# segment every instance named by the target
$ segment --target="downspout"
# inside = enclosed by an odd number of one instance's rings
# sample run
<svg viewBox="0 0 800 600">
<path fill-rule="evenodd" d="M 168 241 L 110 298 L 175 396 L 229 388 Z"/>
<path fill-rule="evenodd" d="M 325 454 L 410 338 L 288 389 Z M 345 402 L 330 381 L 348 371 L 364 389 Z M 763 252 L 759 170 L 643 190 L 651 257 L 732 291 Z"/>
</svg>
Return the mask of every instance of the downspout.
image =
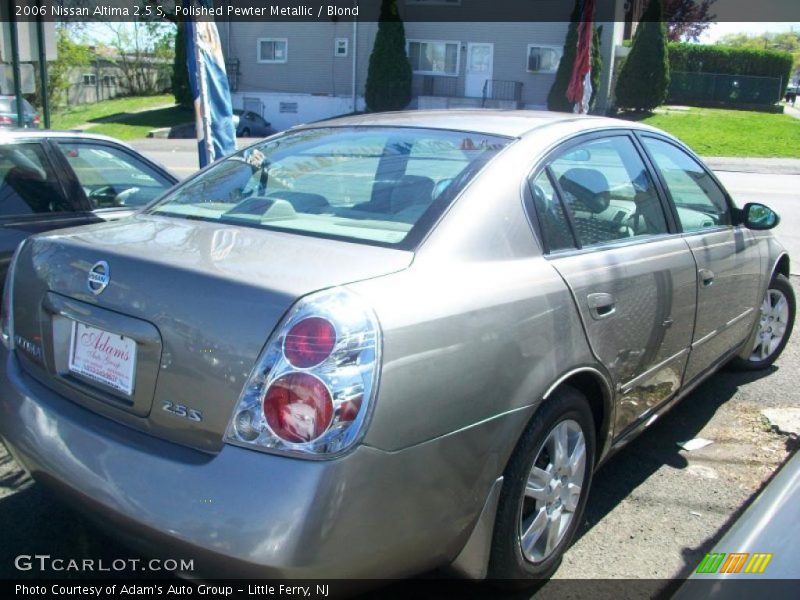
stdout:
<svg viewBox="0 0 800 600">
<path fill-rule="evenodd" d="M 353 22 L 353 48 L 352 71 L 351 81 L 352 83 L 352 111 L 356 113 L 357 107 L 357 74 L 358 40 L 358 16 L 355 16 Z M 354 7 L 358 9 L 358 0 L 354 0 Z"/>
</svg>

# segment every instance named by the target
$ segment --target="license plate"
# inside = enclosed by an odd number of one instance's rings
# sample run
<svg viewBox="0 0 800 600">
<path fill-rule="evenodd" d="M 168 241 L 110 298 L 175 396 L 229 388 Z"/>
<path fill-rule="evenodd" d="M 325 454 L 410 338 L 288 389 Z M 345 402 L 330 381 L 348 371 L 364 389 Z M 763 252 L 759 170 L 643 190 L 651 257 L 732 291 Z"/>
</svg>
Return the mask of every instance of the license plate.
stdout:
<svg viewBox="0 0 800 600">
<path fill-rule="evenodd" d="M 105 385 L 130 396 L 134 389 L 137 343 L 132 339 L 78 322 L 73 321 L 72 326 L 68 367 L 70 371 Z"/>
</svg>

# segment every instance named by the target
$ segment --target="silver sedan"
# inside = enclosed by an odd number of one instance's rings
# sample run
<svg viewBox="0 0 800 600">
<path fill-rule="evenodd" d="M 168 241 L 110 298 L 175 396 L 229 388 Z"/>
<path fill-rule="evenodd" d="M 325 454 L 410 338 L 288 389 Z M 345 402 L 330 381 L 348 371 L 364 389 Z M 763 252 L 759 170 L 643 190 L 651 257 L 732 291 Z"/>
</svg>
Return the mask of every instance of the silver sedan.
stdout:
<svg viewBox="0 0 800 600">
<path fill-rule="evenodd" d="M 679 141 L 653 128 L 617 120 L 531 112 L 423 111 L 350 117 L 301 127 L 258 143 L 200 172 L 130 219 L 30 238 L 17 250 L 5 288 L 0 385 L 0 435 L 21 465 L 64 497 L 156 554 L 190 555 L 209 574 L 266 577 L 402 577 L 445 565 L 468 577 L 525 580 L 550 576 L 579 527 L 597 466 L 723 365 L 762 370 L 777 360 L 791 333 L 796 309 L 787 254 L 770 233 L 779 216 L 760 203 L 737 208 L 713 174 Z"/>
</svg>

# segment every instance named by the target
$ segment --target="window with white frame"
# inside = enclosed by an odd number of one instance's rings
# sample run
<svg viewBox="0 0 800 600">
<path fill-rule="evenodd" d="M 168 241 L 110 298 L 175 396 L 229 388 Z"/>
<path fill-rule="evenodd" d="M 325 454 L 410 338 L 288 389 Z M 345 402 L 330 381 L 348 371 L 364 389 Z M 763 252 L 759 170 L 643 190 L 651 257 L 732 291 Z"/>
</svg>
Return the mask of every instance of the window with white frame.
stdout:
<svg viewBox="0 0 800 600">
<path fill-rule="evenodd" d="M 460 41 L 414 40 L 409 40 L 407 46 L 408 57 L 414 73 L 422 74 L 456 76 L 459 72 L 460 56 Z"/>
<path fill-rule="evenodd" d="M 563 48 L 558 46 L 547 46 L 530 44 L 527 48 L 527 72 L 553 73 L 556 72 L 563 53 Z"/>
<path fill-rule="evenodd" d="M 258 38 L 258 55 L 257 59 L 259 63 L 286 63 L 288 58 L 288 40 L 285 38 Z"/>
<path fill-rule="evenodd" d="M 96 75 L 94 74 L 84 74 L 83 77 L 83 84 L 85 85 L 89 85 L 93 86 L 96 85 Z"/>
<path fill-rule="evenodd" d="M 349 40 L 346 38 L 336 38 L 335 42 L 335 46 L 334 55 L 337 57 L 346 57 L 348 54 L 348 50 Z"/>
</svg>

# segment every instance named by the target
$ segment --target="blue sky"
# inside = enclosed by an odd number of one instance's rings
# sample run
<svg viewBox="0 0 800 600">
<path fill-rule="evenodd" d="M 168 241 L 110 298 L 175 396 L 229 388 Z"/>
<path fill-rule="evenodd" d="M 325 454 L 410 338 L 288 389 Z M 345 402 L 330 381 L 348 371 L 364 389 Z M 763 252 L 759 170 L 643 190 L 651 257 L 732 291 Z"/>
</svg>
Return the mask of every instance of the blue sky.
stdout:
<svg viewBox="0 0 800 600">
<path fill-rule="evenodd" d="M 705 32 L 701 38 L 701 42 L 706 43 L 713 43 L 726 34 L 739 33 L 747 33 L 751 35 L 758 35 L 768 32 L 784 32 L 792 30 L 800 33 L 800 22 L 782 22 L 776 23 L 772 22 L 725 22 L 721 23 L 715 23 Z"/>
</svg>

